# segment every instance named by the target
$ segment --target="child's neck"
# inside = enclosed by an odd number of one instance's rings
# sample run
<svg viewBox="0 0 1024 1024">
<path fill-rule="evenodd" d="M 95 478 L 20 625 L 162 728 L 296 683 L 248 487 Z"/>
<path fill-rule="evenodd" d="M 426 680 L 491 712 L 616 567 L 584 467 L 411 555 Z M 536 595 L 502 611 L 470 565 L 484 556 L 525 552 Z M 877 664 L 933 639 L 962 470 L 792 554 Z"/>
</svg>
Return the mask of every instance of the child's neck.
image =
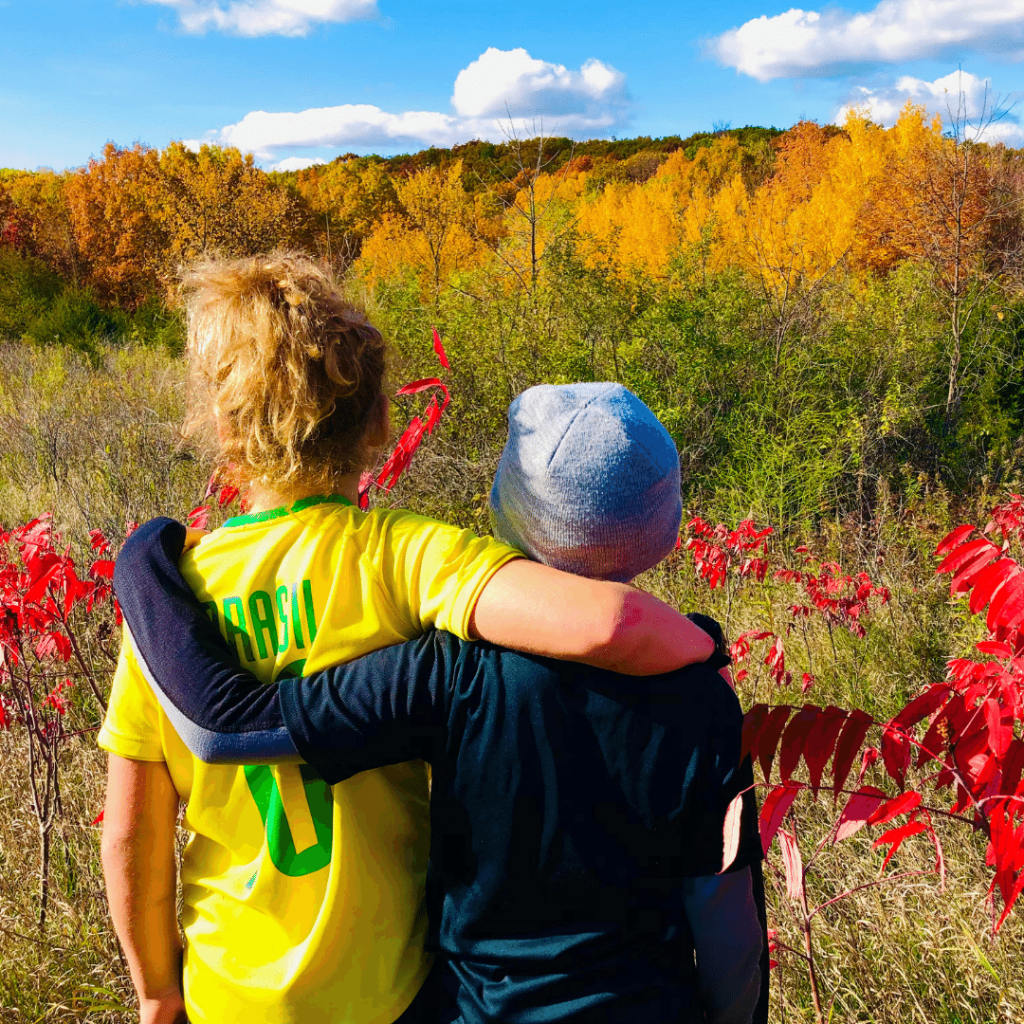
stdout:
<svg viewBox="0 0 1024 1024">
<path fill-rule="evenodd" d="M 298 487 L 290 489 L 278 489 L 254 483 L 249 488 L 250 507 L 252 512 L 261 512 L 290 505 L 305 498 L 321 493 L 318 489 Z M 358 505 L 358 487 L 360 474 L 356 473 L 342 478 L 334 489 L 334 493 L 342 495 L 354 504 Z"/>
</svg>

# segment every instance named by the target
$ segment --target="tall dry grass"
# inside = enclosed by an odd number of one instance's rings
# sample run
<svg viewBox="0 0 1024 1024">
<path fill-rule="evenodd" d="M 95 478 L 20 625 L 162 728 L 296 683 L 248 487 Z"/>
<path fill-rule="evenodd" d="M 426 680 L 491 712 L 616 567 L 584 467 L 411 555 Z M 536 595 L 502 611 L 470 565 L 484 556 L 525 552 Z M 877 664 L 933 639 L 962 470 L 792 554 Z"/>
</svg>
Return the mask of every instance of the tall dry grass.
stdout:
<svg viewBox="0 0 1024 1024">
<path fill-rule="evenodd" d="M 125 522 L 167 513 L 181 517 L 202 498 L 208 468 L 178 446 L 183 396 L 181 363 L 158 350 L 107 350 L 96 366 L 63 351 L 0 346 L 0 523 L 8 527 L 49 509 L 77 555 L 86 556 L 88 528 L 101 527 L 114 541 L 123 536 Z M 995 939 L 990 934 L 984 838 L 954 822 L 940 827 L 947 863 L 946 888 L 928 876 L 864 888 L 816 916 L 814 933 L 821 986 L 831 1020 L 885 1024 L 1020 1024 L 1024 1019 L 1024 912 L 1018 910 Z M 89 694 L 76 692 L 68 713 L 71 738 L 63 754 L 63 812 L 54 832 L 50 921 L 44 934 L 38 933 L 38 836 L 23 777 L 24 753 L 17 729 L 0 735 L 0 1023 L 132 1020 L 133 993 L 106 912 L 94 819 L 103 803 L 104 758 L 93 743 L 100 712 Z M 917 503 L 889 509 L 883 503 L 870 523 L 823 523 L 813 536 L 778 537 L 776 556 L 784 561 L 801 540 L 854 573 L 862 568 L 893 591 L 892 603 L 870 619 L 865 640 L 811 630 L 805 649 L 797 638 L 788 645 L 794 669 L 812 658 L 818 685 L 806 698 L 795 689 L 777 690 L 761 669 L 739 687 L 745 706 L 756 700 L 860 707 L 882 719 L 923 684 L 941 678 L 946 658 L 965 653 L 981 631 L 935 576 L 931 549 L 950 524 L 951 496 L 924 485 Z M 486 525 L 486 491 L 502 438 L 461 432 L 457 414 L 426 443 L 409 478 L 387 500 L 481 529 Z M 679 607 L 704 610 L 728 622 L 729 633 L 785 623 L 787 592 L 782 584 L 746 585 L 734 594 L 709 592 L 679 552 L 640 582 Z M 878 880 L 882 854 L 869 847 L 874 834 L 867 830 L 825 852 L 807 883 L 812 904 Z M 806 973 L 797 958 L 783 953 L 772 986 L 772 1021 L 813 1021 Z M 770 916 L 782 940 L 795 945 L 798 935 L 775 854 L 767 870 Z M 803 844 L 825 834 L 837 811 L 827 796 L 797 803 L 797 827 Z M 935 859 L 929 843 L 909 841 L 888 871 L 926 870 Z M 965 514 L 981 519 L 992 495 L 978 494 Z M 454 400 L 469 405 L 482 399 L 464 390 Z"/>
</svg>

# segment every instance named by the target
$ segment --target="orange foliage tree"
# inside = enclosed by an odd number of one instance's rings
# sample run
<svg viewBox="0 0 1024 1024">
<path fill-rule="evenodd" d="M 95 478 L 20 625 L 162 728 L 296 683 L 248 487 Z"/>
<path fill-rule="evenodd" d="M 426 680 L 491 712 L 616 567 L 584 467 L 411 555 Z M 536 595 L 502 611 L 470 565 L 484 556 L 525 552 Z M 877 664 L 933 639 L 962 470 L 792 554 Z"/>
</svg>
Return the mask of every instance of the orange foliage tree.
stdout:
<svg viewBox="0 0 1024 1024">
<path fill-rule="evenodd" d="M 889 137 L 884 172 L 876 177 L 867 197 L 856 249 L 860 264 L 876 273 L 884 273 L 902 261 L 911 260 L 927 265 L 947 316 L 948 385 L 945 405 L 947 420 L 956 419 L 961 401 L 961 375 L 966 335 L 984 306 L 989 288 L 1009 264 L 1016 262 L 1022 248 L 1019 233 L 1006 231 L 1008 219 L 1018 221 L 1019 193 L 1016 189 L 996 188 L 992 164 L 999 161 L 990 149 L 969 136 L 970 127 L 963 116 L 954 121 L 952 134 L 945 136 L 941 118 L 926 119 L 924 109 L 908 102 Z M 1000 236 L 1004 245 L 993 245 L 995 236 Z"/>
<path fill-rule="evenodd" d="M 67 280 L 78 285 L 82 272 L 82 260 L 75 235 L 65 192 L 67 174 L 57 174 L 49 169 L 36 172 L 19 172 L 9 177 L 5 185 L 7 193 L 14 206 L 19 224 L 19 248 L 43 260 Z"/>
<path fill-rule="evenodd" d="M 204 146 L 196 153 L 174 142 L 163 153 L 139 144 L 125 150 L 108 143 L 102 157 L 65 179 L 64 191 L 76 243 L 87 269 L 87 279 L 101 297 L 131 308 L 165 287 L 181 265 L 204 255 L 246 256 L 285 246 L 301 247 L 308 242 L 308 224 L 301 201 L 281 182 L 274 182 L 254 164 L 252 155 L 243 156 L 237 149 Z"/>
<path fill-rule="evenodd" d="M 158 151 L 140 144 L 124 150 L 108 142 L 101 160 L 92 159 L 86 167 L 69 176 L 64 187 L 75 238 L 87 268 L 88 281 L 102 297 L 132 308 L 157 289 L 166 251 L 170 241 L 158 215 L 161 187 Z"/>
</svg>

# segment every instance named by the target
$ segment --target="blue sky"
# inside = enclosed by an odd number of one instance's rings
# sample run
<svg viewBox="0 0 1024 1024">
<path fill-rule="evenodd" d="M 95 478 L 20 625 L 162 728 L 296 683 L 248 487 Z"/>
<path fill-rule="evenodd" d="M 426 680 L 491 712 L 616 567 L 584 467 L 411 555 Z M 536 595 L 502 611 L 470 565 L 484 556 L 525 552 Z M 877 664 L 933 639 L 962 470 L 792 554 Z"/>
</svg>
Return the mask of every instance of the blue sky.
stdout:
<svg viewBox="0 0 1024 1024">
<path fill-rule="evenodd" d="M 833 121 L 851 101 L 868 105 L 875 119 L 889 124 L 908 97 L 940 112 L 961 83 L 972 116 L 995 97 L 1010 106 L 1024 90 L 1024 0 L 896 0 L 794 9 L 776 0 L 747 0 L 605 3 L 598 0 L 520 0 L 514 5 L 458 0 L 39 0 L 0 0 L 0 167 L 75 167 L 99 153 L 106 141 L 162 147 L 174 139 L 231 143 L 256 154 L 261 165 L 292 167 L 351 151 L 389 154 L 483 137 L 500 140 L 511 122 L 519 132 L 535 127 L 580 138 L 691 133 L 721 124 L 789 126 L 802 118 Z M 1024 146 L 1019 104 L 989 130 L 989 137 Z"/>
</svg>

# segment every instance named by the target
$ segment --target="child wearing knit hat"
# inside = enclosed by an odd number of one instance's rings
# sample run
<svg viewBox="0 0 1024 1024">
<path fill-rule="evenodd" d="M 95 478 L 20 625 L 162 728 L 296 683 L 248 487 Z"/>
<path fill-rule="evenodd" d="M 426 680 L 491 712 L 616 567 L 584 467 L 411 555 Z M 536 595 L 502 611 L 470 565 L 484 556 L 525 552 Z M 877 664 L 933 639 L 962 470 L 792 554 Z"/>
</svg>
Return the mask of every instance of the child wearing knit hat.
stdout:
<svg viewBox="0 0 1024 1024">
<path fill-rule="evenodd" d="M 313 675 L 263 686 L 230 661 L 217 628 L 206 619 L 176 567 L 185 530 L 165 523 L 158 531 L 129 541 L 117 565 L 118 595 L 146 673 L 164 708 L 173 708 L 181 737 L 197 756 L 219 764 L 301 758 L 331 785 L 371 768 L 421 757 L 433 766 L 428 946 L 439 955 L 438 967 L 400 1022 L 574 1022 L 757 1024 L 767 1021 L 768 965 L 760 845 L 749 758 L 740 764 L 742 713 L 735 695 L 718 674 L 723 643 L 709 663 L 642 679 L 514 652 L 436 632 Z M 509 409 L 509 435 L 490 494 L 495 535 L 543 563 L 592 578 L 629 581 L 674 550 L 681 517 L 678 456 L 671 438 L 649 409 L 621 385 L 604 383 L 531 387 Z M 725 812 L 741 801 L 739 852 L 723 860 Z M 179 638 L 174 659 L 161 650 L 169 629 Z M 193 650 L 183 666 L 182 645 Z M 154 602 L 154 580 L 164 591 Z"/>
<path fill-rule="evenodd" d="M 560 386 L 542 385 L 530 388 L 513 401 L 509 410 L 509 434 L 491 490 L 490 503 L 494 534 L 539 562 L 589 578 L 628 582 L 663 559 L 677 544 L 682 513 L 679 460 L 673 439 L 651 410 L 625 387 L 615 383 L 584 383 Z"/>
</svg>

